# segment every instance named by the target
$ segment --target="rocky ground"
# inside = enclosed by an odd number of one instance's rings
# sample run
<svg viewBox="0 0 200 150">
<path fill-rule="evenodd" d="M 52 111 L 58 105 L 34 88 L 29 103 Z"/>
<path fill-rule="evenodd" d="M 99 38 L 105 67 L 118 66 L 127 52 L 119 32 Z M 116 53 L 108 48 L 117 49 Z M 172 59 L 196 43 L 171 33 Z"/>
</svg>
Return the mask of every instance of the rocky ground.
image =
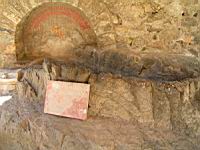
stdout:
<svg viewBox="0 0 200 150">
<path fill-rule="evenodd" d="M 174 134 L 171 130 L 151 128 L 137 122 L 129 122 L 124 120 L 101 117 L 91 117 L 91 115 L 87 121 L 81 121 L 48 115 L 43 113 L 43 103 L 31 102 L 14 99 L 12 101 L 6 102 L 1 110 L 1 119 L 0 128 L 1 126 L 0 147 L 1 150 L 80 150 L 124 150 L 172 150 L 196 150 L 200 149 L 198 139 L 179 134 L 180 135 Z"/>
<path fill-rule="evenodd" d="M 20 70 L 18 78 L 17 91 L 12 100 L 5 103 L 1 108 L 0 119 L 1 138 L 0 143 L 1 149 L 37 150 L 80 149 L 103 149 L 107 150 L 124 149 L 136 150 L 151 149 L 159 150 L 163 149 L 192 150 L 199 149 L 200 123 L 199 91 L 200 91 L 199 67 L 199 62 L 196 58 L 180 56 L 171 56 L 169 61 L 169 55 L 161 55 L 153 57 L 153 55 L 135 55 L 131 52 L 101 51 L 89 48 L 82 51 L 77 50 L 73 60 L 68 60 L 63 62 L 50 59 L 45 59 L 42 65 L 39 63 Z M 47 80 L 71 81 L 72 82 L 89 83 L 91 86 L 88 117 L 88 121 L 81 121 L 65 118 L 48 115 L 43 113 L 45 89 Z"/>
</svg>

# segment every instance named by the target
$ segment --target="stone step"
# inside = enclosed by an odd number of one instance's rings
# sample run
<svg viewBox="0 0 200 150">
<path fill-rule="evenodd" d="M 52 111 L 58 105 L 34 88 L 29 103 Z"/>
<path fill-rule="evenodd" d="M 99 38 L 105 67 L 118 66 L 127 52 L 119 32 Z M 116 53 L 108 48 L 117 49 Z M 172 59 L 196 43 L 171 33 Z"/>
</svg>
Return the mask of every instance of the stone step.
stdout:
<svg viewBox="0 0 200 150">
<path fill-rule="evenodd" d="M 0 69 L 0 94 L 3 95 L 10 92 L 11 91 L 15 90 L 16 88 L 17 81 L 18 75 L 18 71 L 21 69 Z"/>
</svg>

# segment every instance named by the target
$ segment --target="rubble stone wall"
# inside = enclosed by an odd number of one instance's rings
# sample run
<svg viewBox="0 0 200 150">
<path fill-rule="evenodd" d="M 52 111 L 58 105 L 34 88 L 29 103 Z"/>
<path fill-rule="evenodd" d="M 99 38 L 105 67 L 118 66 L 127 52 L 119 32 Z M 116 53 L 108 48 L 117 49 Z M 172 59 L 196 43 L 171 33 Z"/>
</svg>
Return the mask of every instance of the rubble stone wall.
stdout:
<svg viewBox="0 0 200 150">
<path fill-rule="evenodd" d="M 89 19 L 97 36 L 99 46 L 104 48 L 107 47 L 122 48 L 127 47 L 136 52 L 143 53 L 153 53 L 151 52 L 161 53 L 180 54 L 198 57 L 199 53 L 200 34 L 199 30 L 200 10 L 200 2 L 197 0 L 175 0 L 177 1 L 169 0 L 134 0 L 136 1 L 128 0 L 0 0 L 0 67 L 5 67 L 12 66 L 15 62 L 15 38 L 16 26 L 21 20 L 26 15 L 34 8 L 43 3 L 48 2 L 53 2 L 57 1 L 61 2 L 65 2 L 81 9 Z"/>
</svg>

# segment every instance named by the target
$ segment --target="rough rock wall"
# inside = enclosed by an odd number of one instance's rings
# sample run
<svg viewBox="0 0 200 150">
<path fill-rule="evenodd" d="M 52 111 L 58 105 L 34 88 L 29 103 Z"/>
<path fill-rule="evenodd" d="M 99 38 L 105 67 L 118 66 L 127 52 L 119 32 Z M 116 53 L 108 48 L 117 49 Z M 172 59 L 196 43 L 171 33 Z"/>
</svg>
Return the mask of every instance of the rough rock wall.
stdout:
<svg viewBox="0 0 200 150">
<path fill-rule="evenodd" d="M 43 63 L 43 67 L 39 65 L 28 69 L 22 70 L 19 77 L 18 90 L 19 99 L 25 99 L 25 101 L 31 101 L 43 102 L 44 99 L 47 80 L 69 81 L 74 82 L 89 83 L 91 87 L 89 106 L 89 114 L 87 115 L 97 118 L 102 117 L 126 120 L 126 121 L 131 122 L 135 121 L 142 123 L 151 127 L 167 129 L 175 132 L 200 137 L 200 125 L 199 97 L 200 85 L 199 78 L 177 81 L 162 81 L 142 79 L 126 76 L 121 73 L 121 75 L 113 72 L 109 72 L 108 70 L 97 73 L 93 69 L 70 63 L 65 64 L 58 62 L 52 62 L 47 60 Z M 100 65 L 104 68 L 106 66 Z M 108 60 L 112 60 L 109 57 Z"/>
<path fill-rule="evenodd" d="M 81 49 L 78 53 L 79 59 L 69 60 L 66 62 L 56 61 L 45 59 L 43 66 L 39 65 L 35 65 L 21 70 L 18 77 L 19 82 L 17 86 L 18 96 L 13 95 L 13 99 L 3 104 L 0 110 L 0 149 L 30 150 L 37 149 L 45 150 L 66 149 L 73 149 L 77 150 L 88 149 L 92 150 L 97 149 L 101 150 L 124 149 L 130 150 L 135 149 L 141 150 L 148 149 L 166 149 L 172 150 L 176 149 L 187 150 L 199 150 L 200 132 L 200 111 L 199 107 L 200 81 L 198 77 L 193 76 L 197 73 L 198 63 L 194 62 L 188 62 L 181 58 L 177 58 L 172 60 L 179 62 L 180 67 L 176 67 L 177 63 L 159 58 L 155 59 L 151 56 L 138 58 L 130 52 L 108 51 L 99 52 L 92 49 Z M 46 84 L 48 79 L 53 80 L 90 83 L 91 87 L 88 116 L 88 121 L 81 121 L 49 115 L 43 113 Z M 160 82 L 156 77 L 163 78 Z M 146 79 L 152 75 L 152 80 Z M 197 68 L 193 64 L 197 64 Z"/>
<path fill-rule="evenodd" d="M 15 100 L 7 102 L 0 111 L 0 149 L 5 150 L 76 150 L 200 150 L 199 138 L 193 138 L 183 135 L 177 135 L 168 130 L 149 128 L 137 123 L 120 120 L 116 120 L 105 118 L 95 118 L 90 117 L 86 122 L 66 118 L 62 118 L 42 113 L 42 105 L 37 102 L 30 103 L 30 102 L 15 99 Z"/>
<path fill-rule="evenodd" d="M 99 46 L 104 47 L 110 46 L 119 48 L 128 47 L 138 52 L 145 52 L 149 53 L 154 52 L 169 53 L 199 56 L 199 43 L 200 39 L 199 30 L 199 23 L 200 17 L 199 13 L 200 5 L 198 0 L 175 0 L 177 1 L 169 0 L 154 0 L 150 1 L 146 0 L 135 0 L 137 1 L 128 0 L 62 0 L 62 2 L 66 2 L 81 9 L 86 15 L 90 21 L 99 41 Z M 54 1 L 56 0 L 0 0 L 0 66 L 11 66 L 15 61 L 15 49 L 14 38 L 16 26 L 23 17 L 35 7 L 45 2 Z"/>
</svg>

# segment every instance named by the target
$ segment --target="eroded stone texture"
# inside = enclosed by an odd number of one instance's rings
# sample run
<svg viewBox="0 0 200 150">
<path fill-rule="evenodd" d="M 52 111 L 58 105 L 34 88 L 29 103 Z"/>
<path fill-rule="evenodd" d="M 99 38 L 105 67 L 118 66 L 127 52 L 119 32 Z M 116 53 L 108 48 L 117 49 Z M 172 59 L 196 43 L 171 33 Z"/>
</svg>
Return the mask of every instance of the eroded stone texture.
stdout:
<svg viewBox="0 0 200 150">
<path fill-rule="evenodd" d="M 82 120 L 86 120 L 87 118 L 88 105 L 90 89 L 90 85 L 89 84 L 77 83 L 68 82 L 54 81 L 48 81 L 47 83 L 45 100 L 44 113 L 61 116 L 78 119 Z"/>
<path fill-rule="evenodd" d="M 77 48 L 82 47 L 86 45 L 94 45 L 97 43 L 95 34 L 90 23 L 90 22 L 81 10 L 65 3 L 46 3 L 37 7 L 23 18 L 21 22 L 17 25 L 15 39 L 17 58 L 18 61 L 25 60 L 32 60 L 38 58 L 43 58 L 48 56 L 51 57 L 58 57 L 67 58 L 71 57 L 71 51 Z"/>
<path fill-rule="evenodd" d="M 105 149 L 120 149 L 125 148 L 130 150 L 134 148 L 141 149 L 199 149 L 200 123 L 199 95 L 200 87 L 198 66 L 199 62 L 197 59 L 186 59 L 190 56 L 173 57 L 173 61 L 169 60 L 164 56 L 155 57 L 133 53 L 128 50 L 97 50 L 91 47 L 83 49 L 75 49 L 74 59 L 61 61 L 50 59 L 45 59 L 43 63 L 25 68 L 20 71 L 18 76 L 17 95 L 13 101 L 8 102 L 1 107 L 0 114 L 0 132 L 1 138 L 5 137 L 6 141 L 0 141 L 0 145 L 4 148 L 11 146 L 20 149 L 65 149 L 69 148 L 74 149 Z M 77 82 L 90 84 L 91 88 L 88 115 L 88 121 L 82 122 L 43 114 L 46 86 L 48 80 Z"/>
<path fill-rule="evenodd" d="M 136 120 L 139 122 L 151 125 L 157 128 L 166 128 L 171 129 L 178 132 L 184 132 L 187 134 L 191 134 L 200 135 L 199 120 L 200 114 L 198 109 L 196 96 L 199 92 L 199 79 L 191 81 L 176 82 L 160 83 L 148 81 L 133 79 L 121 79 L 115 78 L 111 76 L 105 76 L 101 75 L 103 76 L 98 77 L 95 81 L 91 82 L 92 92 L 90 102 L 90 115 L 109 117 L 120 118 L 127 120 Z"/>
<path fill-rule="evenodd" d="M 97 43 L 98 47 L 94 48 L 76 49 L 71 53 L 75 54 L 69 59 L 63 59 L 64 63 L 47 61 L 40 65 L 24 69 L 19 75 L 18 92 L 18 97 L 13 101 L 8 102 L 1 107 L 0 114 L 0 148 L 3 149 L 68 149 L 133 149 L 133 147 L 137 149 L 199 149 L 200 124 L 199 103 L 200 90 L 199 75 L 200 71 L 199 64 L 199 2 L 195 0 L 190 1 L 184 0 L 175 1 L 169 0 L 154 0 L 150 1 L 144 0 L 74 0 L 61 0 L 81 9 L 91 23 L 91 26 L 97 36 Z M 56 80 L 78 82 L 91 84 L 91 94 L 89 104 L 89 121 L 83 122 L 60 118 L 43 114 L 44 96 L 47 80 Z M 45 2 L 50 0 L 0 0 L 0 49 L 2 61 L 0 66 L 13 66 L 15 59 L 15 49 L 14 40 L 16 25 L 34 8 Z M 56 33 L 60 36 L 60 32 L 55 28 Z"/>
<path fill-rule="evenodd" d="M 97 36 L 99 47 L 128 47 L 140 53 L 149 53 L 153 52 L 157 53 L 180 54 L 198 57 L 199 53 L 199 2 L 195 0 L 188 2 L 184 0 L 176 1 L 167 0 L 163 1 L 153 0 L 154 1 L 140 0 L 135 1 L 129 0 L 78 0 L 74 1 L 70 0 L 61 0 L 65 2 L 81 9 L 88 18 Z M 0 5 L 0 39 L 1 55 L 6 54 L 5 51 L 12 51 L 11 55 L 14 59 L 15 48 L 13 48 L 16 25 L 34 8 L 41 4 L 50 1 L 48 0 L 43 0 L 39 1 L 33 0 L 1 0 Z M 13 59 L 2 60 L 2 66 L 6 66 L 13 65 Z M 7 60 L 10 62 L 5 64 Z M 53 2 L 59 1 L 58 0 L 54 0 Z"/>
<path fill-rule="evenodd" d="M 120 119 L 116 120 L 105 118 L 94 118 L 90 117 L 87 121 L 81 121 L 63 118 L 47 115 L 42 113 L 43 103 L 33 102 L 32 103 L 25 101 L 13 99 L 5 104 L 4 105 L 0 112 L 0 149 L 19 150 L 52 150 L 59 149 L 64 150 L 68 149 L 73 150 L 80 150 L 84 149 L 91 150 L 110 150 L 114 149 L 118 150 L 125 149 L 130 150 L 135 149 L 139 150 L 150 149 L 165 149 L 172 150 L 176 149 L 189 150 L 197 150 L 200 148 L 198 138 L 190 138 L 184 135 L 177 135 L 170 131 L 170 130 L 150 128 L 136 122 L 128 122 Z"/>
<path fill-rule="evenodd" d="M 55 80 L 88 83 L 91 85 L 91 89 L 89 105 L 89 116 L 100 117 L 105 117 L 125 120 L 130 122 L 135 121 L 146 124 L 151 127 L 160 128 L 164 128 L 176 132 L 190 135 L 191 136 L 199 136 L 200 134 L 199 118 L 200 116 L 198 100 L 200 86 L 199 78 L 176 81 L 167 81 L 150 80 L 127 76 L 125 76 L 115 73 L 104 72 L 96 73 L 95 70 L 83 68 L 83 66 L 78 66 L 72 63 L 67 64 L 63 64 L 60 62 L 55 62 L 46 60 L 43 64 L 43 68 L 33 69 L 29 69 L 22 71 L 23 76 L 20 80 L 18 88 L 20 98 L 24 98 L 33 101 L 44 101 L 45 90 L 46 88 L 46 83 L 48 79 Z M 40 75 L 36 72 L 42 73 Z"/>
</svg>

